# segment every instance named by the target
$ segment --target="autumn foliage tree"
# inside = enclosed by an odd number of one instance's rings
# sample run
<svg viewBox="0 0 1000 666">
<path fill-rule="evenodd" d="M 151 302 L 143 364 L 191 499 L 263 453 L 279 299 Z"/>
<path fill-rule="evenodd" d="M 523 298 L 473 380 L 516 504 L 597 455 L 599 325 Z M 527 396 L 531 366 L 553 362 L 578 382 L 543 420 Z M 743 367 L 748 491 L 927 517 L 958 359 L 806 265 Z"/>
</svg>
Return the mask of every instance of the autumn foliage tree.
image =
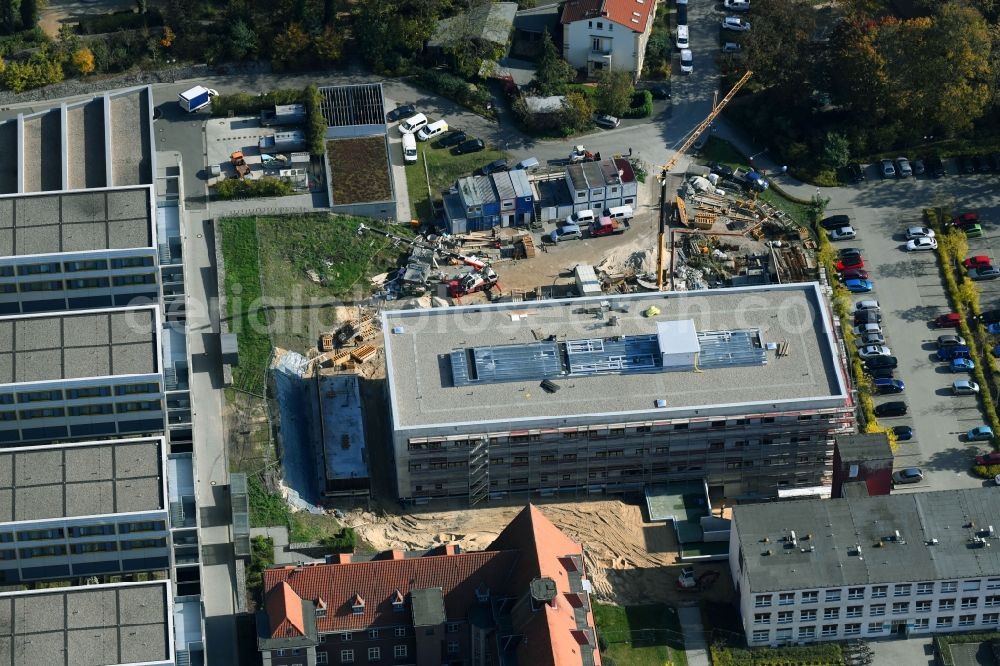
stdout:
<svg viewBox="0 0 1000 666">
<path fill-rule="evenodd" d="M 85 46 L 76 50 L 73 54 L 72 58 L 74 66 L 80 74 L 85 75 L 92 73 L 95 68 L 95 61 L 94 56 L 91 50 Z"/>
</svg>

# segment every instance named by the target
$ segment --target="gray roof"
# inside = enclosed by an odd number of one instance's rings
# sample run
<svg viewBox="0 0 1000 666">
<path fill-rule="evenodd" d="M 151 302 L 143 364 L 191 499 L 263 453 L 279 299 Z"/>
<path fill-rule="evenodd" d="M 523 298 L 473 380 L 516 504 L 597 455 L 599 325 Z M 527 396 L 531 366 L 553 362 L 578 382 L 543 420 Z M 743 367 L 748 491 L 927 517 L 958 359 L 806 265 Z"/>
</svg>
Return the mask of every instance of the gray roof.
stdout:
<svg viewBox="0 0 1000 666">
<path fill-rule="evenodd" d="M 578 191 L 583 191 L 589 189 L 589 184 L 582 164 L 573 164 L 566 167 L 573 188 Z"/>
<path fill-rule="evenodd" d="M 566 104 L 565 96 L 557 95 L 544 97 L 534 96 L 526 96 L 524 99 L 527 111 L 533 114 L 537 114 L 556 113 L 561 112 Z"/>
<path fill-rule="evenodd" d="M 1000 550 L 995 536 L 986 540 L 990 548 L 969 541 L 994 524 L 1000 527 L 1000 495 L 995 487 L 822 500 L 807 500 L 735 506 L 733 517 L 734 529 L 738 532 L 752 593 L 760 592 L 885 583 L 1000 576 Z M 797 546 L 782 540 L 793 531 L 797 534 Z"/>
<path fill-rule="evenodd" d="M 505 200 L 514 199 L 516 195 L 511 177 L 510 172 L 505 171 L 491 174 L 491 176 L 500 200 Z"/>
<path fill-rule="evenodd" d="M 488 203 L 497 202 L 497 198 L 490 181 L 489 178 L 482 176 L 470 176 L 459 179 L 456 184 L 464 204 L 469 207 L 479 206 Z"/>
<path fill-rule="evenodd" d="M 588 162 L 581 165 L 585 177 L 590 188 L 603 188 L 605 184 L 604 172 L 599 164 L 594 162 Z M 613 173 L 617 176 L 617 170 Z"/>
<path fill-rule="evenodd" d="M 445 622 L 446 616 L 442 588 L 436 588 L 411 589 L 410 593 L 413 619 L 414 627 L 437 626 Z"/>
<path fill-rule="evenodd" d="M 386 115 L 382 88 L 380 83 L 370 84 L 347 85 L 318 88 L 321 95 L 321 111 L 329 127 L 338 127 L 384 125 Z"/>
<path fill-rule="evenodd" d="M 26 383 L 51 380 L 155 373 L 159 371 L 155 307 L 93 311 L 85 313 L 38 316 L 11 317 L 0 319 L 0 384 Z"/>
<path fill-rule="evenodd" d="M 525 171 L 521 169 L 515 169 L 515 170 L 508 172 L 512 182 L 515 192 L 515 196 L 520 197 L 528 197 L 533 196 L 529 179 Z"/>
<path fill-rule="evenodd" d="M 383 325 L 395 428 L 473 422 L 504 423 L 512 419 L 561 419 L 611 413 L 639 418 L 669 418 L 695 415 L 748 413 L 748 403 L 759 403 L 758 410 L 769 411 L 789 406 L 832 407 L 844 405 L 843 378 L 833 355 L 833 340 L 828 309 L 815 283 L 680 292 L 656 293 L 455 307 L 440 309 L 384 312 Z M 655 334 L 657 321 L 692 319 L 699 332 L 744 328 L 760 329 L 763 342 L 787 342 L 788 354 L 780 358 L 770 351 L 764 366 L 718 368 L 695 372 L 650 372 L 630 374 L 603 374 L 556 381 L 561 387 L 558 393 L 546 394 L 535 379 L 453 387 L 449 357 L 454 350 L 493 345 L 531 344 L 552 335 L 559 339 Z M 610 302 L 613 312 L 598 316 L 603 301 Z M 643 312 L 654 304 L 662 313 L 648 318 Z M 653 408 L 657 399 L 666 399 L 667 408 Z M 607 325 L 612 314 L 619 319 L 616 327 Z"/>
<path fill-rule="evenodd" d="M 518 11 L 514 20 L 514 27 L 518 30 L 535 33 L 541 33 L 545 30 L 549 31 L 550 35 L 555 35 L 560 26 L 561 5 L 554 3 L 542 6 Z"/>
<path fill-rule="evenodd" d="M 19 195 L 0 198 L 0 253 L 1 257 L 115 249 L 152 247 L 153 241 L 153 228 L 150 190 L 148 185 L 134 188 L 98 190 L 53 194 Z"/>
<path fill-rule="evenodd" d="M 363 417 L 358 376 L 354 374 L 338 374 L 320 373 L 317 377 L 320 421 L 322 429 L 326 478 L 331 480 L 352 479 L 363 479 L 369 476 L 367 461 Z"/>
<path fill-rule="evenodd" d="M 133 584 L 129 583 L 69 588 L 40 592 L 14 592 L 0 594 L 0 664 L 45 664 L 49 666 L 77 666 L 81 664 L 104 666 L 168 661 L 172 658 L 169 616 L 170 581 Z"/>
<path fill-rule="evenodd" d="M 430 47 L 461 46 L 472 39 L 495 44 L 507 44 L 517 11 L 517 2 L 481 2 L 470 9 L 455 16 L 439 20 L 434 33 L 428 43 Z"/>
<path fill-rule="evenodd" d="M 863 433 L 851 435 L 844 435 L 836 437 L 836 445 L 840 453 L 841 460 L 846 461 L 892 460 L 893 456 L 887 435 L 883 433 Z"/>
<path fill-rule="evenodd" d="M 138 441 L 104 441 L 7 451 L 0 450 L 0 523 L 156 510 L 164 508 L 161 461 L 162 439 L 146 439 Z"/>
</svg>

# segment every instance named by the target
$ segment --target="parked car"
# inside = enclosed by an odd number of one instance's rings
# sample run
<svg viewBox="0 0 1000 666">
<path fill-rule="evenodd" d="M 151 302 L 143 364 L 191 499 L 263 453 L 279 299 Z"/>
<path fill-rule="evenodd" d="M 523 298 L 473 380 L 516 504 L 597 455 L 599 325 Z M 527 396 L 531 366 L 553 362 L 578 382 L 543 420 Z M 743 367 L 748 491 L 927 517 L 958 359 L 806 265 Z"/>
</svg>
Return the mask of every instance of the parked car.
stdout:
<svg viewBox="0 0 1000 666">
<path fill-rule="evenodd" d="M 993 323 L 987 325 L 987 332 L 991 334 L 1000 334 L 1000 323 Z"/>
<path fill-rule="evenodd" d="M 917 226 L 907 228 L 905 233 L 907 241 L 920 238 L 935 238 L 935 232 L 931 229 L 927 227 Z"/>
<path fill-rule="evenodd" d="M 447 147 L 456 146 L 467 140 L 466 132 L 458 130 L 460 131 L 454 131 L 441 139 L 438 144 L 442 147 Z"/>
<path fill-rule="evenodd" d="M 748 31 L 751 29 L 751 24 L 747 21 L 740 17 L 732 16 L 726 16 L 721 23 L 721 29 L 739 32 Z"/>
<path fill-rule="evenodd" d="M 607 114 L 595 114 L 594 121 L 596 125 L 609 129 L 617 128 L 620 124 L 620 119 L 614 116 Z"/>
<path fill-rule="evenodd" d="M 880 324 L 882 319 L 880 313 L 876 311 L 867 310 L 867 311 L 856 312 L 854 315 L 854 324 L 857 325 L 865 324 L 869 323 Z"/>
<path fill-rule="evenodd" d="M 400 134 L 412 134 L 416 132 L 427 125 L 429 121 L 425 115 L 421 113 L 418 113 L 403 120 L 398 126 Z"/>
<path fill-rule="evenodd" d="M 937 328 L 957 328 L 960 323 L 960 317 L 958 313 L 947 313 L 939 316 L 933 321 L 933 325 Z"/>
<path fill-rule="evenodd" d="M 469 139 L 471 140 L 466 140 L 454 147 L 450 151 L 452 155 L 460 155 L 477 152 L 481 151 L 485 149 L 485 144 L 482 139 Z"/>
<path fill-rule="evenodd" d="M 980 172 L 984 171 L 983 159 L 980 156 L 976 155 L 969 158 L 971 165 L 972 172 Z"/>
<path fill-rule="evenodd" d="M 985 454 L 979 455 L 975 457 L 975 465 L 993 465 L 1000 464 L 1000 452 L 994 452 L 996 451 Z"/>
<path fill-rule="evenodd" d="M 724 54 L 732 54 L 739 53 L 743 50 L 740 44 L 735 42 L 724 42 L 721 46 L 721 52 Z"/>
<path fill-rule="evenodd" d="M 415 106 L 411 104 L 400 106 L 388 112 L 386 118 L 388 122 L 394 122 L 402 118 L 406 118 L 415 115 L 416 111 Z"/>
<path fill-rule="evenodd" d="M 955 216 L 951 221 L 951 224 L 955 226 L 965 226 L 974 225 L 979 223 L 979 217 L 977 211 L 968 211 Z"/>
<path fill-rule="evenodd" d="M 580 226 L 573 224 L 567 224 L 553 230 L 547 237 L 552 243 L 557 243 L 569 240 L 577 239 L 578 240 L 584 238 Z"/>
<path fill-rule="evenodd" d="M 864 299 L 855 303 L 853 310 L 856 312 L 866 310 L 873 310 L 878 311 L 880 310 L 880 306 L 877 300 L 871 299 Z"/>
<path fill-rule="evenodd" d="M 956 164 L 957 164 L 959 173 L 971 174 L 976 172 L 970 156 L 960 156 L 956 158 Z"/>
<path fill-rule="evenodd" d="M 863 166 L 858 163 L 852 163 L 847 166 L 847 173 L 851 181 L 857 183 L 862 182 L 866 180 L 865 172 Z"/>
<path fill-rule="evenodd" d="M 871 333 L 867 333 L 855 339 L 857 347 L 862 347 L 870 345 L 884 345 L 886 341 L 884 335 L 879 332 L 875 332 Z"/>
<path fill-rule="evenodd" d="M 903 393 L 905 389 L 905 385 L 903 381 L 895 379 L 875 379 L 873 383 L 876 390 L 879 394 L 896 394 Z"/>
<path fill-rule="evenodd" d="M 978 394 L 980 390 L 979 386 L 976 382 L 969 380 L 957 380 L 952 383 L 952 391 L 954 395 L 971 395 Z"/>
<path fill-rule="evenodd" d="M 893 356 L 887 356 L 879 355 L 864 360 L 866 367 L 873 368 L 878 368 L 882 367 L 887 368 L 896 368 L 898 365 L 898 359 Z"/>
<path fill-rule="evenodd" d="M 966 441 L 984 441 L 993 440 L 994 434 L 991 427 L 986 425 L 982 425 L 971 429 L 966 433 Z"/>
<path fill-rule="evenodd" d="M 885 357 L 892 356 L 891 349 L 883 345 L 868 345 L 870 346 L 865 346 L 858 349 L 858 353 L 859 357 L 865 360 L 877 357 Z"/>
<path fill-rule="evenodd" d="M 891 368 L 878 368 L 864 367 L 863 369 L 865 373 L 874 379 L 892 379 L 894 376 L 894 370 Z"/>
<path fill-rule="evenodd" d="M 938 248 L 937 240 L 934 238 L 923 237 L 925 238 L 919 238 L 907 241 L 906 245 L 906 249 L 908 252 L 921 251 L 932 251 Z"/>
<path fill-rule="evenodd" d="M 927 172 L 930 176 L 936 178 L 943 177 L 946 173 L 943 161 L 938 156 L 930 156 L 925 159 L 925 164 Z"/>
<path fill-rule="evenodd" d="M 688 26 L 687 6 L 687 2 L 678 2 L 676 6 L 676 21 L 678 26 Z"/>
<path fill-rule="evenodd" d="M 844 286 L 852 293 L 867 293 L 873 291 L 873 284 L 871 280 L 852 279 L 844 281 Z"/>
<path fill-rule="evenodd" d="M 902 401 L 893 401 L 880 404 L 874 408 L 874 412 L 877 417 L 897 417 L 906 415 L 908 410 L 906 403 Z"/>
<path fill-rule="evenodd" d="M 990 257 L 986 255 L 977 255 L 963 260 L 963 266 L 967 269 L 989 266 L 993 263 Z"/>
<path fill-rule="evenodd" d="M 892 178 L 896 176 L 896 169 L 891 160 L 885 159 L 880 161 L 881 174 L 883 179 Z"/>
<path fill-rule="evenodd" d="M 856 279 L 868 279 L 869 275 L 867 271 L 863 269 L 848 269 L 837 274 L 841 280 Z"/>
<path fill-rule="evenodd" d="M 731 178 L 734 174 L 733 168 L 728 165 L 720 163 L 712 163 L 710 167 L 711 172 L 719 175 L 724 178 Z M 842 224 L 837 226 L 843 226 Z"/>
<path fill-rule="evenodd" d="M 977 317 L 975 319 L 986 324 L 996 323 L 1000 323 L 1000 310 L 988 310 L 983 312 Z"/>
<path fill-rule="evenodd" d="M 861 248 L 852 247 L 845 247 L 839 249 L 838 254 L 839 259 L 845 259 L 851 257 L 860 257 L 862 253 Z"/>
<path fill-rule="evenodd" d="M 724 9 L 731 11 L 750 11 L 750 0 L 724 0 Z"/>
<path fill-rule="evenodd" d="M 883 333 L 881 326 L 877 323 L 862 323 L 854 326 L 853 330 L 854 336 L 861 336 L 869 334 L 877 334 L 882 335 Z"/>
<path fill-rule="evenodd" d="M 1000 275 L 1000 270 L 999 268 L 989 265 L 969 269 L 968 274 L 969 278 L 974 281 L 980 281 L 997 279 Z"/>
<path fill-rule="evenodd" d="M 922 471 L 918 468 L 912 467 L 914 468 L 906 468 L 893 473 L 892 476 L 892 480 L 894 484 L 908 484 L 917 483 L 923 480 L 923 476 Z"/>
<path fill-rule="evenodd" d="M 862 269 L 865 265 L 862 256 L 858 255 L 856 256 L 850 256 L 839 259 L 835 265 L 835 269 L 839 272 L 845 271 L 851 269 Z"/>
<path fill-rule="evenodd" d="M 506 160 L 502 159 L 499 159 L 481 167 L 480 171 L 482 175 L 487 176 L 493 173 L 500 172 L 508 170 L 508 164 Z"/>
<path fill-rule="evenodd" d="M 666 100 L 671 98 L 671 91 L 668 84 L 658 83 L 648 83 L 643 88 L 650 91 L 654 99 L 659 100 Z"/>
<path fill-rule="evenodd" d="M 907 441 L 912 439 L 914 434 L 912 426 L 902 425 L 900 426 L 896 426 L 892 428 L 893 433 L 898 441 Z"/>
<path fill-rule="evenodd" d="M 967 344 L 965 340 L 962 336 L 954 334 L 948 334 L 944 335 L 938 336 L 937 341 L 938 348 L 946 347 L 963 345 Z"/>
<path fill-rule="evenodd" d="M 982 237 L 984 232 L 979 224 L 974 224 L 976 225 L 964 226 L 962 228 L 967 238 L 975 238 Z"/>
<path fill-rule="evenodd" d="M 970 358 L 970 350 L 968 346 L 964 345 L 955 345 L 953 346 L 942 347 L 937 350 L 935 356 L 938 361 L 950 361 L 957 358 Z"/>
<path fill-rule="evenodd" d="M 838 241 L 855 239 L 857 235 L 853 227 L 848 226 L 835 229 L 829 232 L 829 239 L 832 241 Z"/>
<path fill-rule="evenodd" d="M 693 72 L 693 55 L 691 49 L 683 49 L 680 53 L 680 70 L 682 74 L 689 74 Z"/>
<path fill-rule="evenodd" d="M 824 218 L 820 223 L 820 226 L 824 229 L 830 231 L 841 228 L 853 226 L 850 216 L 843 214 L 839 214 Z"/>
<path fill-rule="evenodd" d="M 972 372 L 975 368 L 974 362 L 968 358 L 952 358 L 950 368 L 953 373 L 968 372 Z"/>
<path fill-rule="evenodd" d="M 897 157 L 896 160 L 897 172 L 900 178 L 905 178 L 910 177 L 914 174 L 909 161 L 906 157 Z"/>
<path fill-rule="evenodd" d="M 914 176 L 923 175 L 926 171 L 926 167 L 925 162 L 921 159 L 915 159 L 911 164 Z"/>
</svg>

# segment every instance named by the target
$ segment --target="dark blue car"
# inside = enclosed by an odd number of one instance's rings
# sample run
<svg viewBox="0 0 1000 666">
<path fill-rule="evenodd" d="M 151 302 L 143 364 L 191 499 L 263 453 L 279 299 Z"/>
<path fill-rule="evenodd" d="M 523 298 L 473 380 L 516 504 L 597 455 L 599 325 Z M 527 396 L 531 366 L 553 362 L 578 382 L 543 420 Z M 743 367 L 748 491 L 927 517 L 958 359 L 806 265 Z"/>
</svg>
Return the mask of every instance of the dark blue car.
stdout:
<svg viewBox="0 0 1000 666">
<path fill-rule="evenodd" d="M 914 434 L 913 427 L 906 425 L 898 426 L 893 427 L 893 432 L 898 442 L 899 441 L 906 441 L 912 439 Z"/>
</svg>

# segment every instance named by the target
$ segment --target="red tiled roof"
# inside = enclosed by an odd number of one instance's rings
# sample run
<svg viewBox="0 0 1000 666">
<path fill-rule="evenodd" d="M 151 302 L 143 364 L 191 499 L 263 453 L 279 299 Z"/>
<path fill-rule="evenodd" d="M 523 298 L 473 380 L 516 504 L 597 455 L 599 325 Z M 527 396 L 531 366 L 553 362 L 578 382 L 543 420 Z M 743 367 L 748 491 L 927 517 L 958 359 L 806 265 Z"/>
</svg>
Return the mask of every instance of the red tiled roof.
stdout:
<svg viewBox="0 0 1000 666">
<path fill-rule="evenodd" d="M 302 600 L 288 584 L 283 582 L 269 590 L 265 604 L 272 638 L 280 638 L 301 637 L 306 635 L 302 610 Z"/>
<path fill-rule="evenodd" d="M 581 20 L 586 20 L 598 18 L 605 18 L 636 32 L 644 32 L 651 17 L 656 0 L 570 0 L 564 5 L 560 23 L 566 24 Z"/>
<path fill-rule="evenodd" d="M 399 616 L 394 614 L 392 603 L 398 591 L 405 597 L 414 589 L 442 587 L 447 617 L 452 618 L 465 617 L 470 607 L 476 603 L 475 588 L 484 584 L 492 591 L 506 589 L 505 583 L 519 556 L 516 551 L 492 552 L 486 551 L 393 560 L 382 560 L 275 568 L 264 570 L 264 590 L 287 583 L 302 599 L 314 601 L 321 598 L 329 605 L 326 616 L 316 618 L 318 630 L 322 632 L 358 630 L 373 626 L 399 624 Z M 353 614 L 352 605 L 356 594 L 365 600 L 365 612 L 359 615 Z"/>
</svg>

